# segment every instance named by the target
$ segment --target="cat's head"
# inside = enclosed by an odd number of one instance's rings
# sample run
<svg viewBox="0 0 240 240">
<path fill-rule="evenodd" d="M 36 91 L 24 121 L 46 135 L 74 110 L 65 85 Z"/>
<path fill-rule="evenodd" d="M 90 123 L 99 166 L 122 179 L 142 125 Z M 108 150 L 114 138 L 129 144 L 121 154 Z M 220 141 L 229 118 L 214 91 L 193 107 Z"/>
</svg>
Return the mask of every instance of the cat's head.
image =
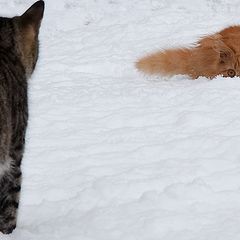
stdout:
<svg viewBox="0 0 240 240">
<path fill-rule="evenodd" d="M 16 42 L 18 50 L 21 56 L 21 59 L 26 71 L 27 75 L 31 75 L 35 67 L 37 61 L 39 44 L 38 37 L 39 30 L 43 16 L 44 12 L 44 1 L 40 0 L 33 4 L 24 14 L 19 17 L 14 17 L 13 19 L 16 31 Z"/>
<path fill-rule="evenodd" d="M 20 16 L 18 16 L 11 18 L 3 18 L 5 17 L 0 18 L 0 50 L 7 52 L 9 51 L 14 52 L 15 55 L 18 56 L 25 70 L 27 77 L 29 77 L 33 71 L 35 67 L 37 61 L 38 55 L 38 46 L 39 48 L 38 37 L 39 30 L 44 12 L 44 1 L 40 0 L 33 4 L 25 13 Z"/>
</svg>

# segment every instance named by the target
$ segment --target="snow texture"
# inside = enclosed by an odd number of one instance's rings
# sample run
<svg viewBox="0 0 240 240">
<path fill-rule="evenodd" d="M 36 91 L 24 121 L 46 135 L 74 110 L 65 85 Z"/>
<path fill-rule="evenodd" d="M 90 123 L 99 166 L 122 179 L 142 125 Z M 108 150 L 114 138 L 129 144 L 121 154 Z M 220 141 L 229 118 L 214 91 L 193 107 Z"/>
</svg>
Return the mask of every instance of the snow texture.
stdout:
<svg viewBox="0 0 240 240">
<path fill-rule="evenodd" d="M 30 100 L 30 118 L 27 136 L 27 142 L 23 165 L 23 182 L 18 227 L 11 236 L 0 235 L 0 240 L 210 240 L 231 240 L 240 239 L 240 80 L 218 77 L 213 80 L 202 78 L 194 81 L 184 76 L 169 78 L 144 76 L 135 70 L 134 63 L 137 58 L 149 52 L 167 47 L 189 45 L 205 34 L 213 33 L 227 26 L 240 23 L 240 5 L 238 0 L 158 0 L 46 0 L 46 10 L 40 36 L 41 45 L 40 57 L 36 71 L 29 84 Z M 30 0 L 0 0 L 1 16 L 11 16 L 22 13 L 34 2 Z"/>
</svg>

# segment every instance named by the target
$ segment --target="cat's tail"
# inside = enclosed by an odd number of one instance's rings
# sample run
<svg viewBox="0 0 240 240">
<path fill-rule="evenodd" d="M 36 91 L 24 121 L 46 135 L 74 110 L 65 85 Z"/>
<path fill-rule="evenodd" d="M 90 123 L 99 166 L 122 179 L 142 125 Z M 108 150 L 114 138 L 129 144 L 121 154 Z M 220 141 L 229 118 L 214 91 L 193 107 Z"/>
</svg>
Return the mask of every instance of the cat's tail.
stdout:
<svg viewBox="0 0 240 240">
<path fill-rule="evenodd" d="M 190 66 L 191 60 L 192 49 L 188 48 L 180 48 L 178 49 L 169 49 L 162 51 L 157 52 L 146 56 L 140 59 L 136 62 L 136 68 L 141 71 L 148 74 L 156 74 L 167 75 L 186 74 L 191 75 L 191 70 Z"/>
</svg>

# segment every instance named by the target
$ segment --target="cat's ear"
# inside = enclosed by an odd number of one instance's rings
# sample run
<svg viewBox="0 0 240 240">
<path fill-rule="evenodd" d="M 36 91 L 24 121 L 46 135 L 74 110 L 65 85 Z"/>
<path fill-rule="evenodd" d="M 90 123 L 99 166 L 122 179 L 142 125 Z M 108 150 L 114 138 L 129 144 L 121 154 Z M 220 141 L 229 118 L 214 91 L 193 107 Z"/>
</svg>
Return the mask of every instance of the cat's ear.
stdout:
<svg viewBox="0 0 240 240">
<path fill-rule="evenodd" d="M 223 64 L 228 62 L 230 61 L 232 57 L 232 53 L 230 49 L 225 48 L 221 48 L 223 49 L 220 49 L 219 54 L 219 63 Z"/>
<path fill-rule="evenodd" d="M 44 1 L 41 0 L 36 2 L 21 16 L 20 17 L 22 26 L 25 27 L 27 27 L 32 26 L 35 31 L 38 32 L 41 22 L 42 19 L 44 14 L 44 5 L 45 7 Z"/>
<path fill-rule="evenodd" d="M 233 60 L 234 54 L 233 50 L 228 47 L 225 43 L 221 41 L 217 41 L 215 44 L 214 48 L 213 49 L 218 53 L 219 57 L 219 62 L 220 64 L 224 64 L 228 63 Z"/>
<path fill-rule="evenodd" d="M 201 39 L 198 44 L 202 47 L 211 49 L 218 54 L 219 58 L 219 63 L 222 64 L 229 63 L 227 62 L 231 61 L 234 55 L 233 51 L 223 42 L 222 35 L 218 34 L 214 34 Z"/>
</svg>

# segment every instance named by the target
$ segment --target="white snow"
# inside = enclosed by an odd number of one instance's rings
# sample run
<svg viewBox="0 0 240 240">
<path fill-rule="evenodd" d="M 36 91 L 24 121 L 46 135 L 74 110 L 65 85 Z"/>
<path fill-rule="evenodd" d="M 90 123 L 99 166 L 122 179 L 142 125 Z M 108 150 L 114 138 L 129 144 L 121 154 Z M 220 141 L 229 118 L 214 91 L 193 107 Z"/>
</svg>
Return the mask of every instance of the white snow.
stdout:
<svg viewBox="0 0 240 240">
<path fill-rule="evenodd" d="M 240 5 L 238 0 L 170 0 L 46 0 L 46 11 L 40 34 L 41 52 L 37 69 L 29 84 L 30 100 L 30 116 L 23 167 L 24 175 L 18 226 L 11 236 L 0 235 L 0 240 L 157 240 L 231 240 L 240 239 L 240 78 L 229 79 L 218 77 L 211 81 L 203 78 L 193 81 L 183 75 L 171 78 L 147 77 L 137 72 L 134 67 L 134 60 L 146 53 L 166 47 L 185 45 L 195 42 L 200 36 L 217 31 L 227 26 L 240 23 Z M 33 2 L 29 0 L 0 0 L 0 15 L 11 16 L 24 12 Z"/>
</svg>

